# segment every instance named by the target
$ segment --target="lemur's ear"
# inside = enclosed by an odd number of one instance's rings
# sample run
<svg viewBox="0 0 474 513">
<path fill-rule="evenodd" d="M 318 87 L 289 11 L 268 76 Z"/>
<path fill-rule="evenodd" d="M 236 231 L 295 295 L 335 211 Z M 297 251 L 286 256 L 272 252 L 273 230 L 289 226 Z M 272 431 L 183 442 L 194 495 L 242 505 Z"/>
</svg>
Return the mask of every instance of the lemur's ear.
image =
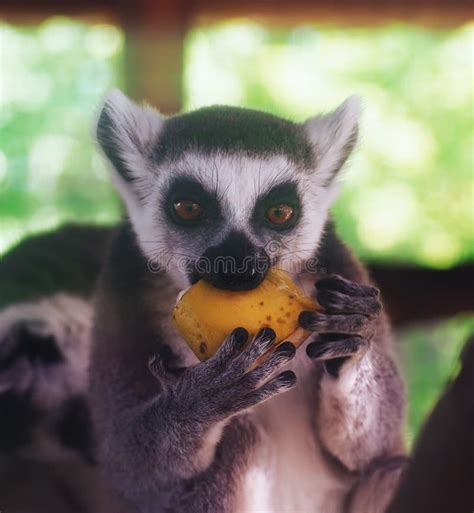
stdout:
<svg viewBox="0 0 474 513">
<path fill-rule="evenodd" d="M 152 108 L 146 105 L 138 106 L 119 90 L 113 90 L 107 94 L 97 125 L 97 140 L 116 171 L 115 182 L 126 201 L 129 195 L 135 195 L 137 199 L 146 195 L 147 185 L 152 177 L 152 151 L 165 118 Z"/>
<path fill-rule="evenodd" d="M 326 184 L 329 184 L 341 168 L 349 156 L 356 142 L 358 133 L 358 121 L 360 113 L 360 98 L 357 96 L 351 96 L 346 100 L 334 111 L 324 115 L 317 116 L 310 118 L 304 123 L 304 127 L 309 138 L 314 147 L 316 158 L 316 170 L 319 176 L 324 177 Z"/>
</svg>

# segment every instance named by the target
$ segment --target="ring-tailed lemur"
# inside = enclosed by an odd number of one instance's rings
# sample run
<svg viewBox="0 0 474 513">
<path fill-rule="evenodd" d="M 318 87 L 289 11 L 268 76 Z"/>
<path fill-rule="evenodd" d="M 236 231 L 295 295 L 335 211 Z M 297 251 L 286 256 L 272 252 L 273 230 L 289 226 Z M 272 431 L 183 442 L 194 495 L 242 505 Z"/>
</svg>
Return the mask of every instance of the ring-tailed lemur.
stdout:
<svg viewBox="0 0 474 513">
<path fill-rule="evenodd" d="M 112 513 L 118 513 L 118 506 L 113 506 L 96 463 L 93 432 L 87 393 L 87 368 L 89 359 L 92 316 L 91 296 L 111 232 L 109 228 L 65 226 L 56 231 L 28 238 L 3 255 L 0 266 L 0 510 L 11 513 Z"/>
<path fill-rule="evenodd" d="M 327 213 L 337 191 L 336 176 L 352 150 L 358 130 L 358 99 L 349 99 L 334 112 L 297 124 L 261 112 L 230 107 L 210 107 L 167 118 L 147 106 L 139 107 L 118 91 L 109 94 L 98 122 L 98 140 L 113 167 L 113 178 L 124 200 L 130 221 L 114 240 L 98 286 L 90 372 L 92 405 L 100 446 L 100 457 L 110 482 L 142 512 L 210 512 L 382 513 L 403 466 L 401 431 L 404 403 L 403 386 L 393 359 L 389 327 L 381 309 L 378 291 L 370 284 L 366 272 L 335 235 Z M 269 265 L 277 265 L 282 259 L 301 285 L 312 290 L 325 311 L 301 314 L 300 325 L 318 334 L 296 351 L 290 343 L 283 343 L 271 356 L 247 372 L 248 367 L 273 345 L 274 333 L 268 327 L 247 343 L 247 333 L 241 327 L 231 332 L 216 355 L 200 364 L 173 326 L 171 313 L 179 291 L 201 278 L 220 288 L 251 289 L 261 282 Z M 228 271 L 214 265 L 222 257 L 235 259 L 238 269 Z M 197 263 L 204 259 L 211 263 L 211 272 L 200 273 Z M 308 262 L 316 257 L 320 274 L 306 271 Z M 267 265 L 255 268 L 256 257 Z M 264 249 L 272 242 L 271 254 Z M 188 265 L 179 265 L 182 256 Z"/>
</svg>

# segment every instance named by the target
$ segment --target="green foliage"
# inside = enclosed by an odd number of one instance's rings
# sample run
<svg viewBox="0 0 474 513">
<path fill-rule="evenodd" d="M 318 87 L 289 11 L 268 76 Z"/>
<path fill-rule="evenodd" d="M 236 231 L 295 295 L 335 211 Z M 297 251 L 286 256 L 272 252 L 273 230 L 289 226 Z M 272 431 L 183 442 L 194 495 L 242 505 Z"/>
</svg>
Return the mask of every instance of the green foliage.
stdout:
<svg viewBox="0 0 474 513">
<path fill-rule="evenodd" d="M 14 27 L 6 24 L 0 25 L 0 43 L 2 50 L 0 104 L 1 108 L 0 131 L 0 253 L 28 233 L 51 228 L 67 220 L 109 223 L 119 218 L 119 205 L 103 163 L 94 146 L 92 131 L 97 108 L 105 91 L 121 81 L 121 54 L 123 35 L 116 27 L 102 24 L 91 25 L 62 18 L 53 18 L 36 27 Z"/>
<path fill-rule="evenodd" d="M 474 102 L 472 49 L 474 41 L 474 24 L 454 30 L 444 31 L 405 25 L 396 25 L 373 28 L 336 28 L 308 26 L 285 30 L 271 29 L 249 22 L 233 22 L 193 30 L 188 37 L 185 72 L 185 106 L 191 108 L 213 103 L 223 103 L 258 108 L 299 121 L 323 110 L 332 109 L 351 94 L 360 93 L 364 102 L 360 146 L 348 167 L 341 196 L 334 209 L 338 226 L 342 235 L 363 258 L 388 262 L 406 262 L 435 267 L 446 267 L 474 259 L 472 147 L 472 117 Z"/>
<path fill-rule="evenodd" d="M 413 327 L 397 334 L 397 346 L 400 352 L 400 357 L 407 384 L 409 401 L 407 429 L 407 442 L 411 444 L 423 421 L 430 412 L 447 384 L 455 375 L 459 368 L 459 355 L 468 337 L 474 335 L 474 316 L 458 316 L 447 321 Z"/>
</svg>

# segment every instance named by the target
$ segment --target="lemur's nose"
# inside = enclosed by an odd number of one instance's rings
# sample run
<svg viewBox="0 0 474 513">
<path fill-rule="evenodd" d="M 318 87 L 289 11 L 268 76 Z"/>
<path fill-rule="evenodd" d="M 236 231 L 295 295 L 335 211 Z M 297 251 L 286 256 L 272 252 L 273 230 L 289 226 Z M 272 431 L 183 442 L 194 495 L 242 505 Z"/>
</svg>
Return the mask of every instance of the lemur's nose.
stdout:
<svg viewBox="0 0 474 513">
<path fill-rule="evenodd" d="M 196 271 L 199 276 L 218 288 L 229 290 L 249 290 L 257 287 L 263 280 L 270 266 L 270 260 L 264 249 L 256 246 L 241 232 L 233 231 L 218 245 L 209 247 L 196 264 Z"/>
</svg>

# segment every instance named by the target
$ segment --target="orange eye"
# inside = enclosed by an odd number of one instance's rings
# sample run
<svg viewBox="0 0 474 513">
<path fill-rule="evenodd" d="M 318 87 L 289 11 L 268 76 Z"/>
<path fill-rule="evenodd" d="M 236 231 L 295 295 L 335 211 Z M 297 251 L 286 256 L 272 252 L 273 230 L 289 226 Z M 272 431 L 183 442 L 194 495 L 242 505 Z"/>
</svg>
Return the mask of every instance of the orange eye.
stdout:
<svg viewBox="0 0 474 513">
<path fill-rule="evenodd" d="M 285 223 L 290 220 L 293 216 L 294 212 L 293 208 L 289 205 L 285 204 L 280 204 L 271 207 L 268 209 L 266 214 L 269 221 L 277 225 L 281 225 Z"/>
<path fill-rule="evenodd" d="M 180 200 L 175 202 L 173 206 L 176 213 L 179 218 L 185 221 L 195 221 L 201 218 L 203 213 L 203 209 L 201 205 L 191 200 Z"/>
</svg>

